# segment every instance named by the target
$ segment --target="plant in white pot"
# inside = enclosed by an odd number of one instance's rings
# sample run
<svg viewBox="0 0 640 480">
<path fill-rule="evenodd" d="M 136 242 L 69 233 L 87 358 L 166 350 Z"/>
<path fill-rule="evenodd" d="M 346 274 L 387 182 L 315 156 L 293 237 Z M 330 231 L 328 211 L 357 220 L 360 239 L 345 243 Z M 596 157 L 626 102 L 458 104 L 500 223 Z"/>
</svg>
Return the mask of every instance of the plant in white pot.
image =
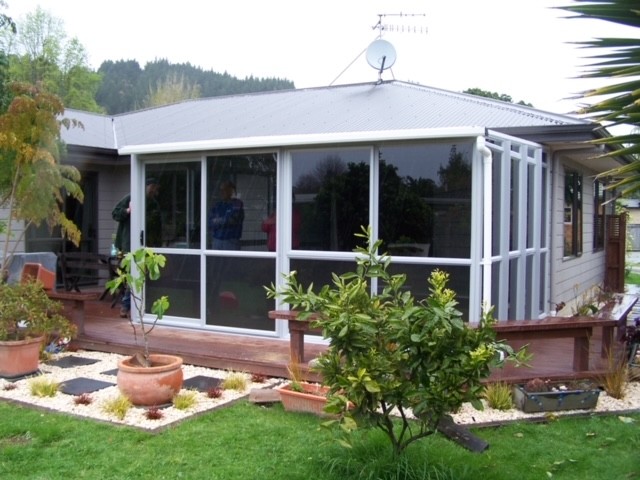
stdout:
<svg viewBox="0 0 640 480">
<path fill-rule="evenodd" d="M 151 406 L 169 403 L 183 386 L 182 358 L 174 355 L 160 354 L 150 354 L 149 349 L 149 335 L 170 306 L 166 295 L 156 299 L 152 304 L 151 313 L 154 317 L 151 321 L 145 319 L 145 285 L 147 280 L 157 280 L 160 276 L 160 272 L 166 263 L 166 257 L 146 247 L 142 247 L 124 255 L 117 277 L 106 283 L 112 294 L 122 288 L 130 288 L 131 300 L 137 318 L 129 317 L 137 345 L 142 338 L 143 351 L 122 360 L 118 363 L 118 373 L 117 380 L 120 391 L 135 405 Z"/>
<path fill-rule="evenodd" d="M 59 338 L 72 338 L 76 333 L 76 327 L 62 313 L 62 304 L 48 297 L 40 282 L 32 281 L 14 284 L 0 283 L 0 377 L 15 378 L 38 371 L 40 353 L 44 343 Z"/>
</svg>

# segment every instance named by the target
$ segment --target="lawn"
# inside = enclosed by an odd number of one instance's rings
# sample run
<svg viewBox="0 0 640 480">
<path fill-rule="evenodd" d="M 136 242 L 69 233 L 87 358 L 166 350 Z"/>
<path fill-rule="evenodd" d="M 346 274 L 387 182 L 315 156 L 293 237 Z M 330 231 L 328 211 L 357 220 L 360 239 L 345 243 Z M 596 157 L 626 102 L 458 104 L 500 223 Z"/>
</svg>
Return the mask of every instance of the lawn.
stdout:
<svg viewBox="0 0 640 480">
<path fill-rule="evenodd" d="M 390 449 L 384 437 L 375 432 L 357 437 L 352 449 L 343 448 L 332 438 L 333 432 L 321 427 L 319 419 L 310 415 L 285 412 L 279 404 L 264 407 L 242 402 L 201 415 L 156 434 L 18 406 L 0 401 L 0 478 L 23 479 L 226 479 L 301 479 L 403 479 L 464 480 L 468 479 L 519 480 L 551 478 L 566 479 L 640 479 L 640 413 L 621 417 L 614 415 L 573 418 L 565 417 L 546 424 L 520 423 L 494 428 L 476 429 L 474 433 L 490 443 L 490 448 L 481 454 L 470 452 L 439 435 L 424 439 L 409 447 L 403 460 L 395 463 L 389 456 Z"/>
<path fill-rule="evenodd" d="M 636 285 L 640 285 L 640 274 L 629 271 L 625 276 L 625 284 Z"/>
</svg>

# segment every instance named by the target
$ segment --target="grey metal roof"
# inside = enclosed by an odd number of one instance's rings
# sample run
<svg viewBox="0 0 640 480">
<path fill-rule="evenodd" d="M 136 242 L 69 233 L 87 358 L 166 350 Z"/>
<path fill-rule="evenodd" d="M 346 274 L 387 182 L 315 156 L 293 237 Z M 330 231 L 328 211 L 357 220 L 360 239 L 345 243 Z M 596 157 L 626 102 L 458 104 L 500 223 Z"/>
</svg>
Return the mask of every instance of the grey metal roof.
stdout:
<svg viewBox="0 0 640 480">
<path fill-rule="evenodd" d="M 566 126 L 590 127 L 596 125 L 589 121 L 481 97 L 397 81 L 372 83 L 267 92 L 190 100 L 174 104 L 132 112 L 111 117 L 70 110 L 66 111 L 66 116 L 81 120 L 86 128 L 63 131 L 63 138 L 67 143 L 104 148 L 120 148 L 132 146 L 290 135 L 321 134 L 458 127 L 481 127 L 499 130 L 505 128 L 538 128 Z"/>
</svg>

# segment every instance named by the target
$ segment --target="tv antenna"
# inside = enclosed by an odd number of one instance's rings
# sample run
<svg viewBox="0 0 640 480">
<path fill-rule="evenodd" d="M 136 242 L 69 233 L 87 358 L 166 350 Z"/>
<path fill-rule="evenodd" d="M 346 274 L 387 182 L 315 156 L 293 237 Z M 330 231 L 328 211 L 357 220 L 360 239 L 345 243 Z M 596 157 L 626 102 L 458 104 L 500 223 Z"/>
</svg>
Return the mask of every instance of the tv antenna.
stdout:
<svg viewBox="0 0 640 480">
<path fill-rule="evenodd" d="M 391 24 L 383 23 L 383 18 L 388 17 L 404 17 L 412 19 L 412 20 L 418 17 L 426 17 L 426 14 L 413 14 L 399 13 L 395 14 L 384 13 L 378 14 L 379 20 L 371 29 L 378 29 L 378 38 L 381 38 L 384 32 L 413 33 L 422 34 L 428 34 L 428 29 L 426 25 L 421 25 L 411 21 L 401 24 Z"/>
<path fill-rule="evenodd" d="M 404 24 L 400 25 L 383 23 L 384 17 L 404 17 L 413 19 L 419 17 L 426 17 L 426 14 L 409 14 L 401 13 L 393 14 L 383 13 L 378 15 L 378 23 L 371 28 L 378 31 L 377 38 L 354 59 L 329 85 L 333 85 L 347 69 L 351 67 L 360 56 L 366 52 L 367 61 L 370 66 L 378 71 L 378 84 L 382 81 L 382 72 L 392 67 L 396 60 L 396 51 L 392 44 L 381 38 L 384 32 L 410 33 L 427 34 L 428 32 L 426 25 L 416 25 Z"/>
</svg>

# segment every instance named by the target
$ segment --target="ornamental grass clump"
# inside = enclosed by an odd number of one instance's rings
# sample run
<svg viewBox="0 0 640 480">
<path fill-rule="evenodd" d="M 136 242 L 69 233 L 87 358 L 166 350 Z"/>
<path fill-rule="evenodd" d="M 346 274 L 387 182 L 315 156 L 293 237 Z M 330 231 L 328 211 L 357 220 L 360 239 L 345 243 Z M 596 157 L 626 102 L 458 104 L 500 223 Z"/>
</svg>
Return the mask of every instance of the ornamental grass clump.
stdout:
<svg viewBox="0 0 640 480">
<path fill-rule="evenodd" d="M 38 377 L 29 381 L 29 384 L 28 384 L 31 395 L 39 397 L 54 397 L 58 392 L 60 384 L 49 378 L 43 377 Z"/>
<path fill-rule="evenodd" d="M 497 382 L 493 383 L 489 383 L 485 387 L 483 396 L 486 400 L 489 407 L 494 409 L 503 411 L 513 408 L 512 387 L 505 382 Z"/>
<path fill-rule="evenodd" d="M 301 313 L 301 320 L 316 314 L 318 319 L 312 325 L 321 328 L 323 337 L 329 340 L 329 347 L 319 358 L 315 367 L 330 390 L 326 412 L 338 415 L 337 421 L 347 435 L 343 440 L 349 442 L 349 433 L 360 427 L 375 427 L 383 431 L 391 443 L 394 455 L 400 455 L 408 445 L 435 432 L 440 419 L 470 401 L 476 408 L 482 408 L 483 381 L 490 373 L 490 368 L 509 360 L 526 361 L 526 350 L 521 350 L 516 354 L 510 346 L 496 340 L 491 312 L 488 308 L 476 326 L 468 326 L 457 307 L 456 293 L 446 287 L 450 276 L 441 270 L 433 270 L 428 278 L 429 296 L 418 301 L 405 285 L 406 274 L 389 274 L 390 257 L 378 254 L 382 241 L 373 239 L 372 230 L 363 228 L 358 237 L 366 241 L 367 246 L 356 248 L 356 271 L 332 276 L 332 285 L 324 285 L 319 290 L 299 284 L 295 271 L 284 276 L 284 284 L 277 288 L 273 285 L 266 288 L 268 297 L 279 299 Z"/>
</svg>

